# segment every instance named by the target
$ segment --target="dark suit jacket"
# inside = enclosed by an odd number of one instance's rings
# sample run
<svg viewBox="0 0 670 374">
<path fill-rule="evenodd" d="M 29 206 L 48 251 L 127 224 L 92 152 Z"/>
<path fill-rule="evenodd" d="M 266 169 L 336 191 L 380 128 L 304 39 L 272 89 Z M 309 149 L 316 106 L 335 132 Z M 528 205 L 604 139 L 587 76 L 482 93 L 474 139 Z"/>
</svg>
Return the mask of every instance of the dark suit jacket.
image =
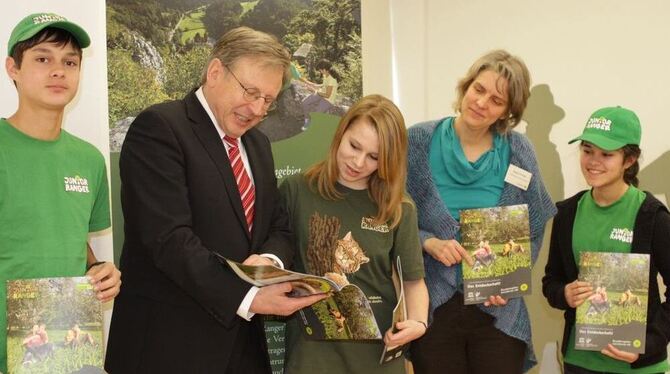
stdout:
<svg viewBox="0 0 670 374">
<path fill-rule="evenodd" d="M 124 277 L 121 291 L 115 302 L 105 368 L 112 373 L 224 373 L 230 365 L 233 348 L 247 341 L 249 332 L 262 334 L 262 321 L 256 316 L 250 323 L 237 316 L 236 311 L 251 286 L 238 278 L 230 269 L 220 263 L 212 252 L 241 262 L 252 253 L 271 253 L 277 255 L 287 267 L 292 264 L 293 242 L 286 215 L 280 204 L 269 141 L 259 130 L 251 129 L 242 137 L 251 167 L 256 190 L 254 229 L 249 237 L 237 187 L 225 148 L 213 124 L 193 91 L 184 99 L 152 106 L 141 113 L 130 127 L 120 155 L 121 197 L 125 223 L 125 237 L 120 267 Z M 263 346 L 257 358 L 269 370 L 267 353 Z"/>
</svg>

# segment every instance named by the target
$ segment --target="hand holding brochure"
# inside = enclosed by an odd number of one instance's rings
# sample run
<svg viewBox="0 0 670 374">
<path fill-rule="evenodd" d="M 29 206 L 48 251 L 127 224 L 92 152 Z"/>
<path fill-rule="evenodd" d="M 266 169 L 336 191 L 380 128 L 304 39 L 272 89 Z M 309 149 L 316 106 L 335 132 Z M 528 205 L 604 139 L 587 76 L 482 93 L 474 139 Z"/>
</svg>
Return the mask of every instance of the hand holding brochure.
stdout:
<svg viewBox="0 0 670 374">
<path fill-rule="evenodd" d="M 259 287 L 285 282 L 289 282 L 293 288 L 289 296 L 295 297 L 332 292 L 331 296 L 299 311 L 299 316 L 306 337 L 315 340 L 376 340 L 381 339 L 381 334 L 368 299 L 356 285 L 350 284 L 342 286 L 331 279 L 282 269 L 275 266 L 267 265 L 252 266 L 243 264 L 221 257 L 239 277 L 249 283 Z"/>
<path fill-rule="evenodd" d="M 335 282 L 328 278 L 286 270 L 272 265 L 245 265 L 228 259 L 224 257 L 220 257 L 241 279 L 257 287 L 261 287 L 279 283 L 289 282 L 293 287 L 290 296 L 295 297 L 319 294 L 340 291 L 341 287 Z"/>
</svg>

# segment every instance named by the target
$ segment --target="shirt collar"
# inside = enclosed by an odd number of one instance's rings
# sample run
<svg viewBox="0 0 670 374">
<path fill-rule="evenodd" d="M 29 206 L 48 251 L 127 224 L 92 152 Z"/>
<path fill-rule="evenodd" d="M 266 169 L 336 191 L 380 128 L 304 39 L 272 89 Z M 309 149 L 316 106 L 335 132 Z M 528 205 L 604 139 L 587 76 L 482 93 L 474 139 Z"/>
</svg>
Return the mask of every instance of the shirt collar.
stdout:
<svg viewBox="0 0 670 374">
<path fill-rule="evenodd" d="M 226 135 L 221 128 L 218 123 L 211 110 L 208 103 L 205 98 L 202 85 L 196 90 L 195 94 L 198 100 L 208 115 L 211 121 L 218 133 L 221 140 Z"/>
</svg>

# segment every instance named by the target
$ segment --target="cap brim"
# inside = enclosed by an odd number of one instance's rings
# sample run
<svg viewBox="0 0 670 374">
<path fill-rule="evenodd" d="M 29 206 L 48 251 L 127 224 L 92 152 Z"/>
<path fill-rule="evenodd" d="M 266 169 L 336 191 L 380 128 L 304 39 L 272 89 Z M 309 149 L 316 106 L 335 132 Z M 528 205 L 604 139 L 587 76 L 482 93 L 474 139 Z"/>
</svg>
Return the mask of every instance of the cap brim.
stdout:
<svg viewBox="0 0 670 374">
<path fill-rule="evenodd" d="M 69 32 L 74 36 L 78 43 L 80 48 L 87 48 L 90 44 L 90 37 L 84 29 L 77 25 L 71 22 L 67 21 L 59 21 L 53 23 L 48 26 L 49 27 L 59 28 Z"/>
<path fill-rule="evenodd" d="M 582 134 L 582 135 L 569 141 L 569 144 L 573 143 L 579 140 L 588 142 L 606 151 L 613 151 L 623 147 L 627 144 L 619 141 L 618 141 L 596 134 Z"/>
<path fill-rule="evenodd" d="M 48 27 L 56 28 L 64 30 L 71 34 L 75 38 L 81 49 L 88 47 L 90 44 L 90 37 L 84 29 L 74 23 L 67 21 L 58 21 L 50 23 L 46 23 L 38 27 L 33 27 L 25 32 L 12 42 L 8 49 L 8 55 L 12 54 L 16 44 L 28 40 L 44 29 Z"/>
</svg>

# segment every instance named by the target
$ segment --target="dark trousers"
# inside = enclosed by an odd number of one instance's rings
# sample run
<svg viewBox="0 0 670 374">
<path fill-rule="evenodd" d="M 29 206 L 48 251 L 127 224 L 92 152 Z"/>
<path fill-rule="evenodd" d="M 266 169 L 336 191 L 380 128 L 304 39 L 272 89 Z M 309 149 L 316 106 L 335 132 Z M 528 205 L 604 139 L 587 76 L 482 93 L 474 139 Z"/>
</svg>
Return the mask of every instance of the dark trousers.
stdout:
<svg viewBox="0 0 670 374">
<path fill-rule="evenodd" d="M 494 318 L 474 305 L 463 305 L 463 297 L 462 293 L 457 293 L 449 301 L 436 309 L 433 316 L 433 322 L 424 336 L 411 344 L 411 357 L 415 373 L 420 374 L 444 373 L 455 374 L 515 374 L 522 373 L 526 347 L 524 342 L 509 336 L 494 327 Z"/>
<path fill-rule="evenodd" d="M 225 334 L 225 327 L 212 318 L 208 317 L 200 307 L 177 305 L 169 305 L 122 291 L 115 301 L 115 308 L 111 326 L 105 368 L 109 374 L 234 374 L 271 374 L 264 333 L 261 321 L 242 322 L 234 329 L 235 333 Z M 221 341 L 223 336 L 228 340 Z"/>
<path fill-rule="evenodd" d="M 267 358 L 267 347 L 264 340 L 266 339 L 264 331 L 251 324 L 244 323 L 240 328 L 238 334 L 237 344 L 234 345 L 226 374 L 236 374 L 240 373 L 259 374 L 270 374 L 271 370 L 269 362 Z"/>
<path fill-rule="evenodd" d="M 584 368 L 567 363 L 564 363 L 564 374 L 611 374 L 608 372 L 594 371 Z M 659 373 L 657 374 L 661 374 L 663 373 Z"/>
</svg>

